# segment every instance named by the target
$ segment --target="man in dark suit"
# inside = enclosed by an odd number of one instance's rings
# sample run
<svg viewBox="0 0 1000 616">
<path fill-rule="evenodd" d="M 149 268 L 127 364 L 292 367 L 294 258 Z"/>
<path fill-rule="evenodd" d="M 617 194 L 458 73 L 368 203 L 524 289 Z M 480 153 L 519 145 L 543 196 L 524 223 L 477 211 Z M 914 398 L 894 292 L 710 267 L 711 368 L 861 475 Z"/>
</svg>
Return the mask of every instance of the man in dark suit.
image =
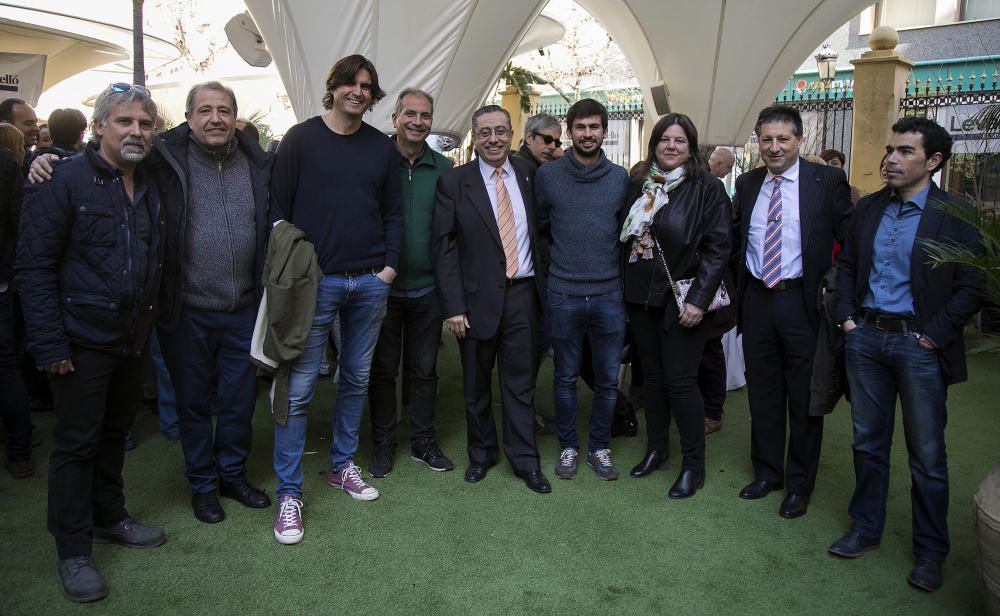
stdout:
<svg viewBox="0 0 1000 616">
<path fill-rule="evenodd" d="M 504 451 L 517 476 L 536 492 L 547 493 L 552 489 L 540 469 L 532 423 L 534 343 L 537 335 L 539 304 L 545 282 L 536 237 L 536 220 L 531 182 L 534 171 L 522 161 L 508 157 L 513 137 L 509 113 L 497 105 L 486 105 L 472 115 L 472 128 L 477 158 L 444 174 L 438 182 L 433 227 L 433 267 L 441 295 L 448 329 L 458 338 L 462 364 L 470 464 L 465 473 L 465 480 L 473 484 L 483 479 L 498 459 L 498 441 L 491 411 L 492 368 L 498 359 L 502 403 Z"/>
<path fill-rule="evenodd" d="M 843 239 L 851 207 L 849 186 L 843 171 L 801 160 L 802 122 L 797 109 L 776 105 L 761 110 L 755 129 L 764 166 L 750 171 L 737 178 L 734 202 L 739 227 L 733 234 L 741 243 L 736 250 L 740 311 L 751 418 L 751 457 L 755 479 L 738 494 L 742 499 L 758 499 L 787 486 L 787 493 L 779 509 L 779 515 L 791 519 L 805 514 L 816 477 L 822 433 L 822 417 L 809 417 L 809 386 L 819 327 L 819 315 L 816 300 L 820 279 L 830 267 L 834 239 Z M 786 423 L 789 428 L 787 459 L 785 463 Z"/>
<path fill-rule="evenodd" d="M 887 187 L 859 201 L 839 260 L 835 315 L 845 334 L 845 355 L 851 396 L 856 487 L 848 509 L 852 522 L 851 529 L 828 549 L 836 555 L 851 559 L 878 548 L 885 524 L 889 474 L 889 462 L 897 393 L 900 401 L 912 483 L 913 547 L 917 562 L 907 578 L 912 586 L 931 592 L 943 583 L 942 564 L 950 548 L 947 531 L 948 481 L 945 439 L 947 385 L 966 380 L 965 350 L 962 330 L 980 306 L 980 278 L 973 267 L 956 264 L 933 265 L 925 241 L 942 241 L 977 254 L 983 249 L 976 229 L 935 205 L 954 200 L 930 179 L 950 156 L 952 139 L 945 129 L 927 118 L 905 117 L 895 123 L 886 150 Z"/>
</svg>

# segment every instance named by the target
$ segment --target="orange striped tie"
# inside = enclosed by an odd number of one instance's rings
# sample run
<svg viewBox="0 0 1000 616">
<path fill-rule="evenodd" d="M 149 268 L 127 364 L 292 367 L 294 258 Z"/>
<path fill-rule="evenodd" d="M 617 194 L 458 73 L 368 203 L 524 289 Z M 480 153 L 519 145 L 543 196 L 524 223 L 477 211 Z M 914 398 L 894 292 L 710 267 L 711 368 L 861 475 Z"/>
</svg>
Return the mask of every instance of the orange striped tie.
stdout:
<svg viewBox="0 0 1000 616">
<path fill-rule="evenodd" d="M 506 275 L 508 279 L 513 278 L 519 267 L 518 260 L 517 241 L 514 217 L 509 195 L 503 180 L 506 171 L 501 167 L 496 167 L 497 179 L 496 185 L 497 205 L 497 220 L 501 242 L 506 258 Z"/>
</svg>

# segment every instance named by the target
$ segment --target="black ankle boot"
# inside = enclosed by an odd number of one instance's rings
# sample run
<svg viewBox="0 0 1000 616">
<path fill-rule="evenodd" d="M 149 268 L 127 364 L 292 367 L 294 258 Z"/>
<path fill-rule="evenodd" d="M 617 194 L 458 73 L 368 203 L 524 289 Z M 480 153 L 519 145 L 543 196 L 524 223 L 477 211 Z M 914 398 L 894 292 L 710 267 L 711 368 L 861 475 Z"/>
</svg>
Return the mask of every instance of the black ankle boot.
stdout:
<svg viewBox="0 0 1000 616">
<path fill-rule="evenodd" d="M 666 451 L 648 450 L 642 460 L 630 472 L 631 477 L 639 478 L 647 476 L 656 470 L 666 470 L 669 465 L 669 453 Z"/>
<path fill-rule="evenodd" d="M 685 469 L 680 474 L 668 493 L 669 498 L 676 499 L 680 499 L 687 498 L 694 495 L 698 489 L 704 488 L 704 471 L 699 472 Z"/>
</svg>

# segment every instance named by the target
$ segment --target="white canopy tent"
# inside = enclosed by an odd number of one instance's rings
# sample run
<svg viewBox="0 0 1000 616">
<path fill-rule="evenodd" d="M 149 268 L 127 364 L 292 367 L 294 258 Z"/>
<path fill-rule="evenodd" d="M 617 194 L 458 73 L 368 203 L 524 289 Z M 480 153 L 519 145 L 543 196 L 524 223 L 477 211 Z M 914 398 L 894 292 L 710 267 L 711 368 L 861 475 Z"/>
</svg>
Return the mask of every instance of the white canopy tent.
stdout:
<svg viewBox="0 0 1000 616">
<path fill-rule="evenodd" d="M 339 57 L 358 52 L 372 59 L 378 67 L 381 85 L 390 95 L 376 107 L 369 122 L 388 131 L 394 93 L 409 85 L 425 89 L 436 97 L 435 131 L 458 135 L 465 133 L 471 113 L 489 94 L 501 70 L 544 7 L 545 0 L 375 0 L 367 2 L 352 0 L 245 0 L 274 60 L 299 120 L 320 113 L 326 73 Z M 750 133 L 758 109 L 768 104 L 798 66 L 830 33 L 872 3 L 866 0 L 576 0 L 605 27 L 624 52 L 639 79 L 649 121 L 670 110 L 690 114 L 700 132 L 702 144 L 742 144 Z"/>
</svg>

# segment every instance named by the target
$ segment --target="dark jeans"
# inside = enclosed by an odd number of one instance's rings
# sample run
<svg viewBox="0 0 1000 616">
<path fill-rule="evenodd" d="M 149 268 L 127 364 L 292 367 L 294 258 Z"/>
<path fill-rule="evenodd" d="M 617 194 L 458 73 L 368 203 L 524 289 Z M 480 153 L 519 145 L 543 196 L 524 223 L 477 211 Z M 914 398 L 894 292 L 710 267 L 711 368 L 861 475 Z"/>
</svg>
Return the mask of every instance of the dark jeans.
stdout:
<svg viewBox="0 0 1000 616">
<path fill-rule="evenodd" d="M 403 395 L 408 402 L 411 444 L 434 437 L 434 428 L 438 377 L 436 368 L 438 351 L 441 339 L 443 318 L 439 294 L 436 289 L 423 297 L 409 298 L 389 296 L 386 315 L 382 323 L 372 360 L 369 390 L 369 403 L 373 439 L 376 444 L 396 444 L 397 410 L 396 381 L 402 353 L 405 373 L 404 384 L 409 390 Z"/>
<path fill-rule="evenodd" d="M 897 394 L 900 402 L 911 477 L 911 497 L 914 553 L 917 557 L 942 562 L 949 551 L 947 520 L 949 492 L 945 439 L 947 389 L 942 375 L 937 351 L 922 348 L 912 335 L 878 330 L 869 324 L 845 333 L 845 356 L 850 387 L 854 438 L 853 444 L 856 487 L 848 509 L 854 530 L 864 538 L 879 539 L 884 531 L 890 474 L 890 451 L 893 435 Z"/>
<path fill-rule="evenodd" d="M 706 341 L 698 375 L 698 385 L 704 401 L 705 409 L 705 417 L 713 420 L 720 421 L 723 415 L 723 408 L 727 391 L 727 383 L 726 360 L 720 335 Z"/>
<path fill-rule="evenodd" d="M 31 450 L 31 423 L 26 389 L 19 366 L 15 323 L 12 302 L 12 294 L 10 289 L 0 292 L 0 412 L 7 432 L 6 455 L 11 460 L 25 460 L 30 458 Z"/>
<path fill-rule="evenodd" d="M 683 458 L 682 469 L 703 472 L 705 465 L 704 404 L 697 383 L 697 376 L 705 341 L 705 327 L 684 328 L 676 322 L 668 329 L 664 329 L 664 308 L 646 308 L 633 304 L 627 304 L 630 323 L 644 374 L 644 403 L 647 426 L 648 449 L 665 452 L 668 446 L 667 438 L 670 416 L 673 415 L 678 427 Z"/>
<path fill-rule="evenodd" d="M 245 464 L 252 445 L 252 418 L 256 395 L 256 371 L 249 358 L 251 338 L 257 312 L 252 304 L 233 313 L 183 307 L 176 331 L 171 333 L 160 331 L 160 341 L 174 388 L 178 420 L 185 459 L 185 474 L 194 493 L 206 493 L 215 490 L 216 478 L 227 483 L 245 477 Z M 217 413 L 213 436 L 213 411 Z M 217 394 L 217 404 L 212 403 Z"/>
<path fill-rule="evenodd" d="M 580 439 L 576 429 L 577 407 L 576 380 L 580 373 L 584 338 L 589 339 L 594 377 L 594 389 L 589 427 L 588 449 L 592 451 L 609 447 L 611 436 L 611 429 L 618 392 L 617 383 L 625 331 L 625 313 L 621 290 L 595 296 L 575 296 L 557 293 L 550 290 L 548 296 L 549 332 L 554 352 L 553 393 L 560 447 L 579 449 Z"/>
<path fill-rule="evenodd" d="M 49 462 L 48 487 L 48 529 L 55 538 L 59 559 L 90 555 L 92 551 L 92 530 L 94 526 L 112 526 L 126 517 L 122 472 L 125 436 L 132 424 L 136 410 L 141 404 L 142 363 L 140 359 L 74 346 L 71 353 L 75 370 L 65 375 L 50 375 L 56 421 L 52 436 L 53 449 Z"/>
</svg>

